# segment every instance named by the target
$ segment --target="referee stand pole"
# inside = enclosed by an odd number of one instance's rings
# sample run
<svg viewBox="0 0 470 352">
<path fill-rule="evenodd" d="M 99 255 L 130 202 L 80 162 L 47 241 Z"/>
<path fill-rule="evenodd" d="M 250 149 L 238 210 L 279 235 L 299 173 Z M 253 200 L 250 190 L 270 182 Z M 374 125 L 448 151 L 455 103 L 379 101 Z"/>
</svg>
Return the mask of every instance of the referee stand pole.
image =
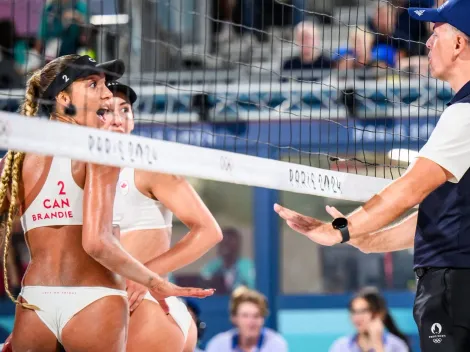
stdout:
<svg viewBox="0 0 470 352">
<path fill-rule="evenodd" d="M 255 187 L 253 193 L 253 225 L 254 251 L 256 275 L 256 289 L 263 293 L 268 299 L 270 313 L 265 323 L 266 327 L 277 330 L 278 299 L 279 290 L 280 266 L 280 225 L 279 220 L 273 209 L 273 204 L 279 201 L 279 191 L 268 189 Z M 268 152 L 268 147 L 263 147 L 258 150 L 260 157 L 268 157 Z M 271 159 L 272 155 L 269 155 Z"/>
</svg>

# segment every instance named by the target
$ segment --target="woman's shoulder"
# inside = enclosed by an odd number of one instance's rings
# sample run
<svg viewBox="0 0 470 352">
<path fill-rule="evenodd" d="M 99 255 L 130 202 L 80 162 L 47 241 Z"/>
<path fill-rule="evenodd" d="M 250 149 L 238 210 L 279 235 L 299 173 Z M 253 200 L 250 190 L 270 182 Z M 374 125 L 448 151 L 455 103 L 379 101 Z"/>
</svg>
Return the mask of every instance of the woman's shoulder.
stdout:
<svg viewBox="0 0 470 352">
<path fill-rule="evenodd" d="M 330 347 L 329 352 L 341 352 L 348 351 L 348 349 L 350 345 L 353 338 L 352 336 L 342 336 L 334 341 L 332 345 Z"/>
<path fill-rule="evenodd" d="M 402 339 L 395 335 L 391 333 L 387 333 L 389 334 L 386 334 L 386 343 L 387 345 L 391 345 L 397 348 L 399 348 L 399 351 L 408 351 L 409 349 L 407 345 Z"/>
</svg>

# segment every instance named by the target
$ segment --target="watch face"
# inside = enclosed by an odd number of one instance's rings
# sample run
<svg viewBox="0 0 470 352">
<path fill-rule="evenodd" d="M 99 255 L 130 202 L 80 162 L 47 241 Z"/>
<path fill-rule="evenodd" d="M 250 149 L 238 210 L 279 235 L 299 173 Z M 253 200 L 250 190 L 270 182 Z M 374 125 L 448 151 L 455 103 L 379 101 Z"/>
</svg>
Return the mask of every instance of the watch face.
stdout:
<svg viewBox="0 0 470 352">
<path fill-rule="evenodd" d="M 347 227 L 348 223 L 348 220 L 345 218 L 336 218 L 332 223 L 332 224 L 335 229 L 339 229 L 342 228 Z"/>
</svg>

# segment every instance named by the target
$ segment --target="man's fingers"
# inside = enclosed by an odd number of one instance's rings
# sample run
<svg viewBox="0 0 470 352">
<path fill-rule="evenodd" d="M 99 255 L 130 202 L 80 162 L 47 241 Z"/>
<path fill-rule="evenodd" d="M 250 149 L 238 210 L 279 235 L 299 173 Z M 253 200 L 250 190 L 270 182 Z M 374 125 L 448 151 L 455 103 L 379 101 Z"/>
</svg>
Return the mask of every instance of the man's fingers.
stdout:
<svg viewBox="0 0 470 352">
<path fill-rule="evenodd" d="M 326 206 L 326 210 L 330 216 L 331 215 L 334 218 L 343 217 L 345 216 L 334 207 L 330 206 Z"/>
<path fill-rule="evenodd" d="M 303 215 L 294 211 L 277 204 L 274 205 L 274 209 L 279 215 L 279 216 L 286 220 L 292 220 L 297 217 L 302 217 Z"/>
<path fill-rule="evenodd" d="M 281 218 L 292 223 L 296 223 L 297 225 L 306 229 L 312 229 L 322 224 L 322 222 L 289 209 L 283 207 L 276 203 L 274 206 L 275 211 L 279 214 Z"/>
<path fill-rule="evenodd" d="M 305 235 L 309 231 L 305 227 L 295 222 L 287 220 L 286 222 L 289 227 L 295 231 Z"/>
</svg>

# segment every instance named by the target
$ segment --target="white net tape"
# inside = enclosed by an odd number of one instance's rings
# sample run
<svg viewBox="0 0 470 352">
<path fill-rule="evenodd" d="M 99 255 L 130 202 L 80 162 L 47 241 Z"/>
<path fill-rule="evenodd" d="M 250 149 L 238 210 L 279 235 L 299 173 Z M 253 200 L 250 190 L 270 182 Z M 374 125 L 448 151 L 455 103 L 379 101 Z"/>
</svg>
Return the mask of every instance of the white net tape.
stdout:
<svg viewBox="0 0 470 352">
<path fill-rule="evenodd" d="M 36 118 L 26 117 L 12 113 L 0 112 L 0 148 L 9 149 L 46 155 L 55 155 L 82 161 L 114 166 L 133 168 L 245 185 L 354 201 L 366 201 L 392 181 L 391 180 L 345 173 L 224 151 L 147 138 L 139 136 L 121 134 L 75 125 Z"/>
</svg>

